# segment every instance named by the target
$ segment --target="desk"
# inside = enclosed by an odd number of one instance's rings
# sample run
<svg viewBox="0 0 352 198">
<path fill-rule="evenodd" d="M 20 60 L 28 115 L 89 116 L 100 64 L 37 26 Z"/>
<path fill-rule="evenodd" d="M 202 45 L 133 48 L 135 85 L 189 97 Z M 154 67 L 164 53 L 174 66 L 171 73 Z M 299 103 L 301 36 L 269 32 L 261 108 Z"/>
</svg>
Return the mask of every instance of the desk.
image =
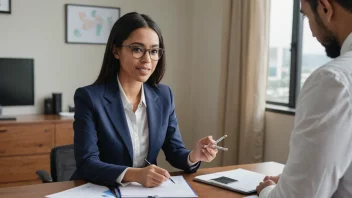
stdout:
<svg viewBox="0 0 352 198">
<path fill-rule="evenodd" d="M 229 197 L 234 198 L 240 198 L 244 196 L 231 191 L 205 184 L 193 181 L 192 179 L 197 175 L 206 174 L 222 171 L 230 170 L 238 168 L 242 168 L 267 175 L 277 175 L 281 173 L 285 165 L 273 162 L 266 162 L 264 163 L 252 164 L 231 166 L 199 169 L 196 173 L 192 174 L 185 174 L 181 172 L 172 173 L 172 175 L 183 175 L 186 180 L 197 194 L 199 198 L 209 197 L 213 198 L 216 197 L 225 198 Z M 62 191 L 81 185 L 85 183 L 84 181 L 71 181 L 67 182 L 61 182 L 45 184 L 41 184 L 25 186 L 16 187 L 0 188 L 0 198 L 43 198 L 47 195 Z"/>
</svg>

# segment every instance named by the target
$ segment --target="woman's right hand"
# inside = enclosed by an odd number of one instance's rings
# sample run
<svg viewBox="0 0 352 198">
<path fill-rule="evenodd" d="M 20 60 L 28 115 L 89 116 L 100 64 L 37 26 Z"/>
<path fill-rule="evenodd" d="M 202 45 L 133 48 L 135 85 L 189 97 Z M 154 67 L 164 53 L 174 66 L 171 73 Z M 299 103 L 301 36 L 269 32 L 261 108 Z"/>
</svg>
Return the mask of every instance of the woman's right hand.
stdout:
<svg viewBox="0 0 352 198">
<path fill-rule="evenodd" d="M 139 183 L 146 187 L 155 187 L 160 185 L 166 181 L 170 178 L 168 171 L 162 168 L 158 167 L 154 165 L 151 165 L 144 168 L 141 168 L 140 171 L 139 178 L 137 179 L 138 183 Z"/>
<path fill-rule="evenodd" d="M 161 168 L 154 165 L 152 165 L 142 168 L 130 168 L 127 170 L 123 180 L 123 182 L 137 182 L 144 186 L 145 187 L 149 187 L 149 188 L 158 186 L 167 181 L 170 176 L 168 172 L 164 169 Z"/>
</svg>

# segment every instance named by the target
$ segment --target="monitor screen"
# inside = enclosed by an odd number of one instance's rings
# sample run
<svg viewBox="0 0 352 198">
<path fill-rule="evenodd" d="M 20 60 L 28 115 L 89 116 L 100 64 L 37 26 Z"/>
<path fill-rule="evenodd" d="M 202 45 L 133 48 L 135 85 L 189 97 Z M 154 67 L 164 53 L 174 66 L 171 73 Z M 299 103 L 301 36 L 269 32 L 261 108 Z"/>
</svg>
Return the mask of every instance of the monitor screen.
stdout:
<svg viewBox="0 0 352 198">
<path fill-rule="evenodd" d="M 0 105 L 5 106 L 15 106 L 30 105 L 34 105 L 34 59 L 2 58 L 0 58 Z"/>
</svg>

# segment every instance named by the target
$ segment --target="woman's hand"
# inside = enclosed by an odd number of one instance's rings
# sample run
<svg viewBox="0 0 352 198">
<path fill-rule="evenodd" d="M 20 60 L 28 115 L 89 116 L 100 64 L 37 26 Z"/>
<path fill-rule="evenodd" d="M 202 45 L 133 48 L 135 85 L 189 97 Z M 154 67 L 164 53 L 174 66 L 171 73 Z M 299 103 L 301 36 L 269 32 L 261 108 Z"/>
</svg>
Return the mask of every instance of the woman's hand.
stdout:
<svg viewBox="0 0 352 198">
<path fill-rule="evenodd" d="M 137 182 L 144 186 L 145 187 L 151 188 L 152 187 L 156 187 L 160 185 L 166 181 L 170 178 L 170 175 L 166 169 L 161 168 L 154 165 L 152 165 L 142 168 L 130 168 L 127 170 L 123 180 L 123 182 Z"/>
<path fill-rule="evenodd" d="M 215 158 L 218 151 L 217 150 L 214 144 L 215 144 L 215 140 L 211 137 L 213 136 L 208 136 L 201 139 L 197 142 L 197 144 L 190 154 L 190 160 L 193 164 L 194 163 L 199 161 L 210 162 Z"/>
<path fill-rule="evenodd" d="M 140 171 L 139 178 L 137 179 L 138 183 L 139 183 L 146 187 L 155 187 L 160 185 L 166 181 L 170 178 L 170 175 L 167 170 L 164 169 L 156 166 L 155 165 L 151 165 L 144 168 L 141 168 Z"/>
</svg>

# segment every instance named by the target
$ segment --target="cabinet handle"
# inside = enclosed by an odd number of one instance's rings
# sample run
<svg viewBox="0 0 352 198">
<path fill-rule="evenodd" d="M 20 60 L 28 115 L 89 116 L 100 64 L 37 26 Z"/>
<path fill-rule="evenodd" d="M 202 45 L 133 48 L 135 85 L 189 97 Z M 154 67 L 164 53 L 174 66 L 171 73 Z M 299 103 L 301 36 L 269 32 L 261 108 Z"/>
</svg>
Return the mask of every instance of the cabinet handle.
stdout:
<svg viewBox="0 0 352 198">
<path fill-rule="evenodd" d="M 0 133 L 4 133 L 7 132 L 7 129 L 2 129 L 1 128 Z"/>
</svg>

